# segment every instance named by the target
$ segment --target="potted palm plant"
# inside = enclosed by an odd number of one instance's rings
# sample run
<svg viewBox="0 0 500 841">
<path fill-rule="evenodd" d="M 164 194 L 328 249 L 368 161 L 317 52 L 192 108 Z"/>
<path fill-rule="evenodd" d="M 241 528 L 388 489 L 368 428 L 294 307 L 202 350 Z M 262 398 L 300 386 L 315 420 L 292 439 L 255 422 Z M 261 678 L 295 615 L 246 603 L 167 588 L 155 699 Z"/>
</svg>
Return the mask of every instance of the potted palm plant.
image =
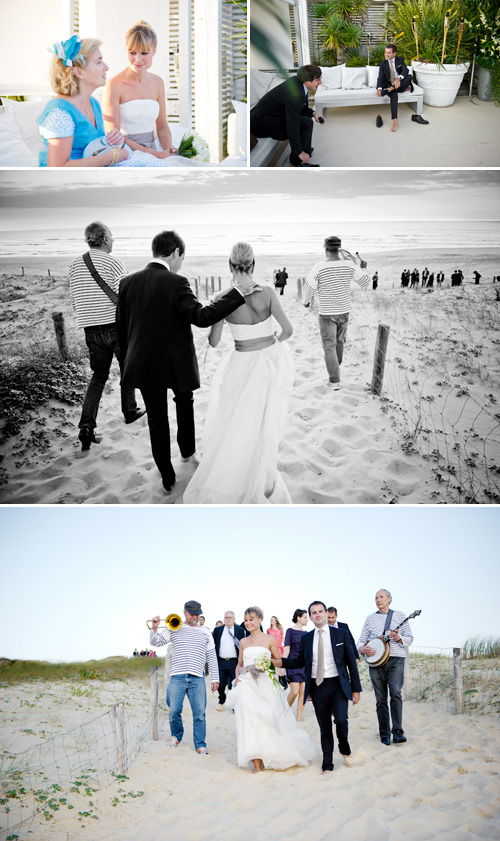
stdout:
<svg viewBox="0 0 500 841">
<path fill-rule="evenodd" d="M 474 36 L 470 21 L 466 19 L 467 5 L 465 1 L 451 2 L 447 0 L 401 0 L 390 7 L 387 16 L 387 29 L 393 32 L 398 51 L 404 55 L 407 65 L 411 63 L 417 82 L 424 92 L 423 99 L 426 105 L 445 107 L 453 104 L 464 76 L 468 69 L 473 52 Z"/>
<path fill-rule="evenodd" d="M 326 65 L 343 64 L 351 53 L 354 57 L 364 38 L 363 28 L 358 22 L 364 20 L 370 0 L 331 0 L 327 2 L 320 2 L 310 7 L 310 15 L 320 20 L 319 36 L 322 40 L 320 58 Z"/>
</svg>

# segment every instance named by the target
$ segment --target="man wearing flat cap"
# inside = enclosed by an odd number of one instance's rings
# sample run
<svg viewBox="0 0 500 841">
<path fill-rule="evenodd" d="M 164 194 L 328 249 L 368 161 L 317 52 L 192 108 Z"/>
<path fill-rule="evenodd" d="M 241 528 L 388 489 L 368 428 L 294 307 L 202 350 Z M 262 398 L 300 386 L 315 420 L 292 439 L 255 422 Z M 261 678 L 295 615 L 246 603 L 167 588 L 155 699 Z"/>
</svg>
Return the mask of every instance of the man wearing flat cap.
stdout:
<svg viewBox="0 0 500 841">
<path fill-rule="evenodd" d="M 325 260 L 315 264 L 309 273 L 304 286 L 303 301 L 304 306 L 309 307 L 314 295 L 318 294 L 319 310 L 319 326 L 328 376 L 328 386 L 334 390 L 340 390 L 340 366 L 342 362 L 348 322 L 351 306 L 350 284 L 352 279 L 365 289 L 369 283 L 369 277 L 365 270 L 368 265 L 362 259 L 358 264 L 353 256 L 340 251 L 341 239 L 333 235 L 324 240 Z"/>
<path fill-rule="evenodd" d="M 150 644 L 158 647 L 172 642 L 172 663 L 166 701 L 169 711 L 169 719 L 171 734 L 170 747 L 176 747 L 181 743 L 184 733 L 182 714 L 184 699 L 187 694 L 193 717 L 193 739 L 195 748 L 198 754 L 207 754 L 205 713 L 206 707 L 205 664 L 208 660 L 212 692 L 218 691 L 219 675 L 213 636 L 207 627 L 198 624 L 202 611 L 201 604 L 193 599 L 185 603 L 184 608 L 185 621 L 175 632 L 167 629 L 158 630 L 161 617 L 157 616 L 152 621 L 153 626 L 150 635 Z"/>
</svg>

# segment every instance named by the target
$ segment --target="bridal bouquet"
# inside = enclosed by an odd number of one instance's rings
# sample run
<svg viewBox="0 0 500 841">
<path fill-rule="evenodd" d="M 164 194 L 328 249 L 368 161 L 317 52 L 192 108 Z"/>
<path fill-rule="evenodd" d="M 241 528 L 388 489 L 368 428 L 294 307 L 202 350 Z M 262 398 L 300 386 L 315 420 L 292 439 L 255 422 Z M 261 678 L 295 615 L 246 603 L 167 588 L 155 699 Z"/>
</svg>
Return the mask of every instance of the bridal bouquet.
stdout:
<svg viewBox="0 0 500 841">
<path fill-rule="evenodd" d="M 194 160 L 205 162 L 210 162 L 210 150 L 205 140 L 195 130 L 189 133 L 186 133 L 182 139 L 178 149 L 178 155 Z"/>
<path fill-rule="evenodd" d="M 276 668 L 272 662 L 269 654 L 264 653 L 256 656 L 254 663 L 256 669 L 267 674 L 272 681 L 275 688 L 280 692 L 281 688 L 276 672 Z"/>
</svg>

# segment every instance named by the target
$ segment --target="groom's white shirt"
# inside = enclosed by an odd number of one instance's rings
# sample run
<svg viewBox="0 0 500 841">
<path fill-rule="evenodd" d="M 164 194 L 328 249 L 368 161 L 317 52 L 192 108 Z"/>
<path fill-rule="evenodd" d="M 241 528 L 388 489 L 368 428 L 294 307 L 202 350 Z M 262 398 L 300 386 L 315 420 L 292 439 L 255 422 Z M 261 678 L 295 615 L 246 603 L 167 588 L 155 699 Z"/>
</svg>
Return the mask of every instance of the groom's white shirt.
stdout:
<svg viewBox="0 0 500 841">
<path fill-rule="evenodd" d="M 315 628 L 313 643 L 312 662 L 312 668 L 311 677 L 316 679 L 318 660 L 318 652 L 319 634 L 323 632 L 324 666 L 324 678 L 334 677 L 338 676 L 338 671 L 334 660 L 328 623 L 321 629 Z"/>
</svg>

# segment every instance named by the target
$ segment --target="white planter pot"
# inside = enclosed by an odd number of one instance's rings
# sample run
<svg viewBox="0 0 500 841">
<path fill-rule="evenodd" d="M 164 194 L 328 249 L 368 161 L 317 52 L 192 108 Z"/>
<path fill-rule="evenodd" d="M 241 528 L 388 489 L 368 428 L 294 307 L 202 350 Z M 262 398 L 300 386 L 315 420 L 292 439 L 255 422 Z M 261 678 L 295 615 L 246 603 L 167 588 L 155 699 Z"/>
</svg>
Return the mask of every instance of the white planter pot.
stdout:
<svg viewBox="0 0 500 841">
<path fill-rule="evenodd" d="M 420 61 L 412 61 L 412 68 L 418 84 L 424 90 L 423 99 L 424 104 L 439 107 L 445 107 L 453 105 L 462 80 L 469 67 L 469 62 L 461 64 L 448 64 L 442 65 L 421 63 Z"/>
</svg>

